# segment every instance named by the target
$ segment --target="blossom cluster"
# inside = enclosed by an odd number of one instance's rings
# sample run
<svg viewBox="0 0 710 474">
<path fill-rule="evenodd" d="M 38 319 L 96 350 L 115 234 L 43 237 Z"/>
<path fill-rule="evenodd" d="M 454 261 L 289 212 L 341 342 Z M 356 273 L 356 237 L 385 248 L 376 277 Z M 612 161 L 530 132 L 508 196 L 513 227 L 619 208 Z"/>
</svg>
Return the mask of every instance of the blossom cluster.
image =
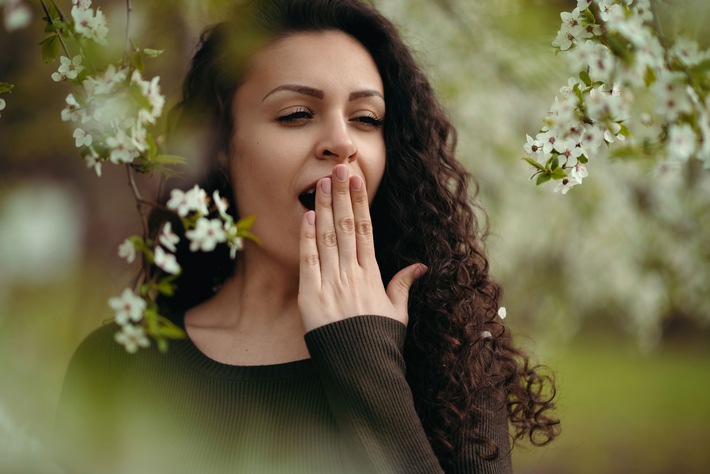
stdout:
<svg viewBox="0 0 710 474">
<path fill-rule="evenodd" d="M 676 167 L 692 159 L 703 161 L 706 168 L 710 168 L 710 53 L 700 50 L 696 42 L 682 36 L 669 41 L 654 26 L 654 14 L 650 0 L 578 0 L 575 10 L 561 13 L 562 25 L 552 44 L 578 68 L 578 76 L 570 78 L 548 111 L 543 127 L 535 137 L 528 136 L 524 149 L 527 155 L 524 159 L 532 166 L 538 185 L 550 180 L 560 180 L 554 190 L 563 193 L 582 182 L 588 174 L 587 167 L 589 160 L 602 156 L 615 146 L 615 156 L 654 156 L 665 167 Z M 648 129 L 643 139 L 638 139 L 630 128 L 637 116 L 639 123 Z M 638 100 L 648 87 L 653 94 L 650 105 Z"/>
<path fill-rule="evenodd" d="M 154 242 L 136 235 L 128 238 L 118 247 L 118 255 L 130 263 L 135 261 L 138 253 L 142 253 L 146 261 L 154 265 L 165 274 L 143 284 L 138 295 L 126 287 L 121 296 L 110 299 L 110 305 L 115 312 L 115 321 L 122 329 L 116 336 L 117 341 L 125 346 L 127 351 L 132 353 L 137 351 L 139 347 L 149 347 L 146 331 L 158 340 L 159 344 L 165 344 L 164 337 L 177 336 L 181 331 L 166 319 L 160 315 L 155 301 L 158 294 L 169 296 L 175 291 L 174 281 L 183 271 L 175 254 L 181 238 L 173 231 L 172 222 L 164 222 Z M 236 258 L 236 252 L 243 247 L 243 238 L 257 239 L 249 230 L 254 218 L 244 218 L 236 223 L 228 211 L 228 203 L 216 190 L 213 194 L 211 203 L 205 190 L 196 185 L 192 189 L 185 191 L 173 188 L 166 206 L 179 217 L 191 252 L 203 251 L 208 252 L 214 250 L 220 243 L 229 246 L 231 259 Z M 166 336 L 167 331 L 172 336 Z"/>
<path fill-rule="evenodd" d="M 108 21 L 102 10 L 92 8 L 90 0 L 72 0 L 71 19 L 64 16 L 53 1 L 50 8 L 42 1 L 49 34 L 41 43 L 43 56 L 47 63 L 59 58 L 59 68 L 51 74 L 52 81 L 69 83 L 74 89 L 66 97 L 60 119 L 73 124 L 75 144 L 89 168 L 101 176 L 103 163 L 125 166 L 129 174 L 132 190 L 144 222 L 143 205 L 157 205 L 142 198 L 133 179 L 133 172 L 145 173 L 155 171 L 168 175 L 176 173 L 171 166 L 183 163 L 182 157 L 159 154 L 159 148 L 162 138 L 151 133 L 165 107 L 165 98 L 160 92 L 159 77 L 144 80 L 142 55 L 155 57 L 163 51 L 149 49 L 137 50 L 126 36 L 127 49 L 120 61 L 96 68 L 97 59 L 89 56 L 87 43 L 107 45 Z M 131 353 L 151 345 L 149 337 L 156 341 L 161 352 L 167 349 L 168 340 L 184 337 L 184 332 L 162 315 L 156 300 L 161 296 L 172 296 L 176 288 L 175 281 L 183 271 L 175 255 L 180 239 L 171 222 L 165 222 L 154 240 L 150 239 L 146 227 L 143 236 L 132 235 L 119 246 L 118 255 L 132 264 L 140 253 L 143 261 L 157 270 L 144 272 L 142 283 L 134 290 L 126 287 L 121 295 L 110 299 L 109 304 L 115 313 L 115 321 L 121 329 L 114 338 Z M 166 205 L 167 210 L 173 212 L 182 226 L 191 251 L 212 251 L 220 244 L 228 245 L 232 259 L 242 246 L 242 237 L 257 239 L 249 231 L 254 219 L 249 216 L 236 222 L 227 211 L 228 202 L 215 191 L 211 203 L 205 191 L 196 186 L 188 191 L 173 189 Z M 68 41 L 77 49 L 76 54 L 69 54 Z"/>
</svg>

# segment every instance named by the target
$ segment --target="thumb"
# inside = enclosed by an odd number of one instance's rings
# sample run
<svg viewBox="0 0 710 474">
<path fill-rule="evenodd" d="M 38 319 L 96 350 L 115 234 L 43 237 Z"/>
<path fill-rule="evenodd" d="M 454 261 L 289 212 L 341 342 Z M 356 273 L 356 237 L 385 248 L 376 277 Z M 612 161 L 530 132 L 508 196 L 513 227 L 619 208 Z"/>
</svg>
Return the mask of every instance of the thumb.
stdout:
<svg viewBox="0 0 710 474">
<path fill-rule="evenodd" d="M 428 268 L 425 264 L 417 263 L 404 268 L 397 273 L 388 284 L 386 291 L 387 295 L 395 309 L 400 314 L 407 314 L 407 307 L 409 295 L 409 291 L 413 283 L 419 278 L 427 272 Z"/>
</svg>

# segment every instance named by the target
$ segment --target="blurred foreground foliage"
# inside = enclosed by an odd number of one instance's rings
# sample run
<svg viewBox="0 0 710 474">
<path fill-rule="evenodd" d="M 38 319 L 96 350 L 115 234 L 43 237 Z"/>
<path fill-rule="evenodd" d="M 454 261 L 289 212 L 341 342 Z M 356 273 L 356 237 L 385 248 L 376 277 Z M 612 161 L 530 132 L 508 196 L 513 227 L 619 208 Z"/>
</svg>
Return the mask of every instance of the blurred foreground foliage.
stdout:
<svg viewBox="0 0 710 474">
<path fill-rule="evenodd" d="M 559 26 L 559 14 L 570 3 L 559 1 L 378 0 L 374 3 L 395 20 L 429 72 L 459 129 L 460 157 L 476 175 L 490 222 L 489 253 L 493 272 L 505 289 L 504 302 L 514 331 L 536 341 L 536 351 L 558 371 L 564 437 L 548 450 L 518 454 L 516 472 L 671 472 L 674 465 L 684 472 L 707 472 L 710 461 L 697 441 L 707 438 L 710 416 L 700 396 L 710 387 L 707 346 L 710 317 L 710 177 L 708 173 L 653 173 L 651 164 L 634 160 L 600 163 L 586 185 L 564 196 L 531 185 L 521 171 L 521 136 L 539 126 L 539 118 L 568 76 L 567 66 L 549 47 Z M 75 149 L 69 125 L 59 120 L 68 88 L 49 79 L 56 67 L 43 64 L 40 53 L 41 29 L 38 23 L 10 34 L 0 29 L 0 80 L 16 84 L 0 117 L 0 388 L 0 473 L 22 465 L 25 472 L 47 472 L 52 463 L 41 456 L 66 363 L 81 338 L 111 315 L 105 301 L 129 282 L 134 272 L 115 256 L 118 243 L 140 227 L 122 171 L 108 169 L 100 179 L 83 165 Z M 150 75 L 159 75 L 169 106 L 178 101 L 181 81 L 201 28 L 227 12 L 227 2 L 169 1 L 133 2 L 132 34 L 141 47 L 166 50 L 146 66 Z M 123 50 L 124 1 L 98 1 L 110 21 L 109 50 Z M 691 30 L 707 18 L 708 5 L 686 1 L 686 9 L 697 14 L 683 19 Z M 704 48 L 710 43 L 710 33 L 700 28 L 695 32 Z M 610 438 L 609 430 L 624 425 Z M 39 18 L 39 5 L 30 4 Z"/>
</svg>

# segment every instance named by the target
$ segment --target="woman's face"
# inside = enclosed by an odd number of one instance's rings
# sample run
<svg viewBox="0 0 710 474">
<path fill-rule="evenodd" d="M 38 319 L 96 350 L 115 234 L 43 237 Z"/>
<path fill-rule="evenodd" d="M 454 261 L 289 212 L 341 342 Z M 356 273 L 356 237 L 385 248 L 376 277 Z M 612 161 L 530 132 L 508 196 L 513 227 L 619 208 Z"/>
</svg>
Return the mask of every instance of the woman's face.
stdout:
<svg viewBox="0 0 710 474">
<path fill-rule="evenodd" d="M 377 67 L 367 50 L 353 38 L 339 31 L 324 31 L 293 34 L 270 44 L 256 54 L 244 82 L 236 92 L 232 103 L 235 129 L 232 139 L 231 174 L 239 216 L 257 215 L 253 230 L 262 240 L 261 247 L 247 247 L 246 251 L 262 252 L 297 270 L 299 231 L 304 212 L 314 207 L 313 191 L 318 180 L 331 174 L 336 164 L 343 163 L 349 167 L 350 174 L 362 176 L 371 201 L 381 181 L 385 165 L 385 146 L 381 122 L 385 113 L 383 85 Z"/>
</svg>

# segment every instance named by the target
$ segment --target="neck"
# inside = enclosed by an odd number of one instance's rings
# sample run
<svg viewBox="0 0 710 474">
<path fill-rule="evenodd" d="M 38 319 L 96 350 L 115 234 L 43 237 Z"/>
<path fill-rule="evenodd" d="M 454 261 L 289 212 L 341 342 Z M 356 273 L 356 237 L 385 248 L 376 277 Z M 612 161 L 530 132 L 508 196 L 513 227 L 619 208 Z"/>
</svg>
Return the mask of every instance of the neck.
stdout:
<svg viewBox="0 0 710 474">
<path fill-rule="evenodd" d="M 303 338 L 304 330 L 298 307 L 298 269 L 291 270 L 271 259 L 264 258 L 259 249 L 251 248 L 240 254 L 236 263 L 234 275 L 226 281 L 214 297 L 186 313 L 185 322 L 188 333 L 199 348 L 209 356 L 219 361 L 240 364 L 254 364 L 273 363 L 306 358 L 307 352 Z"/>
</svg>

